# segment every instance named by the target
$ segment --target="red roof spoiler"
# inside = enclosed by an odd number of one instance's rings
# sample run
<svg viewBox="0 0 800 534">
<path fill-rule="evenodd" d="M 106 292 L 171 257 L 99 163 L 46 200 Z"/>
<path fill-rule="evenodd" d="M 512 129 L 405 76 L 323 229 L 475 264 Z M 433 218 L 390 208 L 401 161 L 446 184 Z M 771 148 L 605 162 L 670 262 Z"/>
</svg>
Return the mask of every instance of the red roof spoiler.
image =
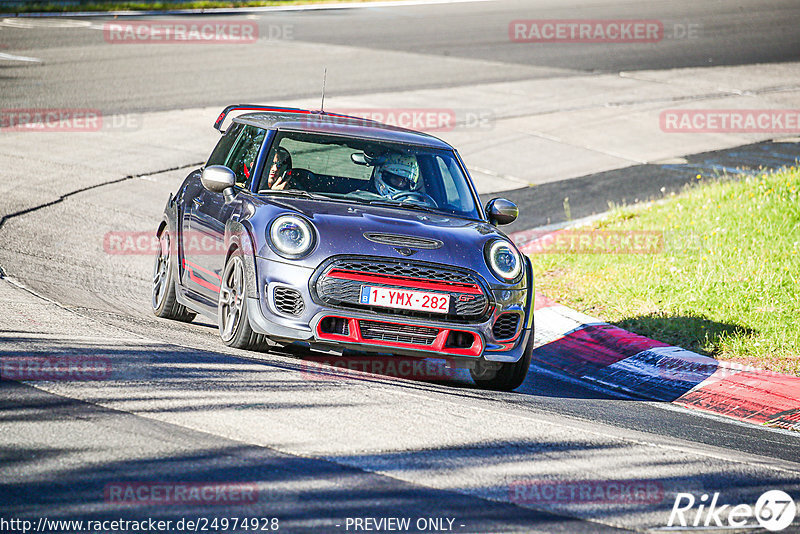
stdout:
<svg viewBox="0 0 800 534">
<path fill-rule="evenodd" d="M 351 116 L 321 111 L 311 111 L 298 108 L 269 106 L 244 104 L 240 105 L 231 105 L 226 107 L 217 118 L 213 126 L 221 133 L 226 132 L 221 128 L 224 121 L 229 114 L 234 111 L 266 111 L 284 113 L 288 113 L 322 115 L 343 118 L 350 118 L 364 121 L 375 122 L 370 120 Z"/>
</svg>

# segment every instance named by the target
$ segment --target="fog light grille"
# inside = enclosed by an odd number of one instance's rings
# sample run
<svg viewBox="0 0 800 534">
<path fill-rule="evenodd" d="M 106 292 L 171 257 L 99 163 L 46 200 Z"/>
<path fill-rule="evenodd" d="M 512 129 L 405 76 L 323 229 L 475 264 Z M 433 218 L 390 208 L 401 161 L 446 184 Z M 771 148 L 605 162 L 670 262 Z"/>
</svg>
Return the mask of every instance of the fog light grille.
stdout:
<svg viewBox="0 0 800 534">
<path fill-rule="evenodd" d="M 303 299 L 298 290 L 286 287 L 276 287 L 274 290 L 274 301 L 276 309 L 285 314 L 296 316 L 300 315 L 304 310 L 305 307 Z"/>
<path fill-rule="evenodd" d="M 520 316 L 515 313 L 506 313 L 499 315 L 493 327 L 493 334 L 496 340 L 507 340 L 513 338 L 516 333 Z"/>
</svg>

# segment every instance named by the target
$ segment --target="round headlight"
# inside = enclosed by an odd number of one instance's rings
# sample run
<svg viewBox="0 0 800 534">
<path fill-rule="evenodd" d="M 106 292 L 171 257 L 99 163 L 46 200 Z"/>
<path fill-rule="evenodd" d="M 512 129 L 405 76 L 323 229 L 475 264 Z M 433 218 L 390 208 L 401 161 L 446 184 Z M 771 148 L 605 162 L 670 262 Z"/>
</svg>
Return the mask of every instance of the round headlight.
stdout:
<svg viewBox="0 0 800 534">
<path fill-rule="evenodd" d="M 298 258 L 307 254 L 312 248 L 314 244 L 314 233 L 309 223 L 302 218 L 294 215 L 284 215 L 279 217 L 272 223 L 269 234 L 271 246 L 279 255 L 290 258 Z"/>
<path fill-rule="evenodd" d="M 494 240 L 488 245 L 486 251 L 486 256 L 487 262 L 492 271 L 500 280 L 507 281 L 512 281 L 518 277 L 522 268 L 522 261 L 514 247 L 505 241 L 499 240 Z"/>
</svg>

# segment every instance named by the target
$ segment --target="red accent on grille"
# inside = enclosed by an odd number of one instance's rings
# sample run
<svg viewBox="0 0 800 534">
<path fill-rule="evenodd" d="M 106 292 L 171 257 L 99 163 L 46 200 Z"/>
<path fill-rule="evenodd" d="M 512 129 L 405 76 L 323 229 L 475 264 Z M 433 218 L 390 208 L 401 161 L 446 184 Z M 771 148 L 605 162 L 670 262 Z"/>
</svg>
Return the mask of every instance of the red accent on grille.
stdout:
<svg viewBox="0 0 800 534">
<path fill-rule="evenodd" d="M 372 345 L 377 345 L 390 347 L 407 348 L 433 353 L 440 353 L 459 356 L 479 356 L 484 348 L 482 338 L 474 332 L 461 330 L 454 331 L 468 333 L 473 336 L 473 344 L 468 348 L 460 348 L 444 347 L 451 329 L 426 326 L 425 327 L 439 330 L 433 343 L 429 345 L 370 339 L 363 339 L 358 319 L 335 315 L 329 315 L 321 318 L 316 327 L 316 334 L 319 339 L 334 341 L 348 342 Z M 338 318 L 348 321 L 349 335 L 326 333 L 322 332 L 320 326 L 323 320 L 328 317 Z M 412 324 L 382 321 L 376 321 L 370 318 L 368 321 L 391 325 L 408 326 L 418 326 Z"/>
<path fill-rule="evenodd" d="M 393 275 L 378 275 L 334 268 L 324 275 L 331 278 L 350 280 L 368 283 L 372 283 L 396 286 L 422 290 L 423 289 L 440 291 L 483 295 L 482 289 L 475 284 L 467 284 L 456 282 L 446 282 L 419 278 L 415 278 Z"/>
</svg>

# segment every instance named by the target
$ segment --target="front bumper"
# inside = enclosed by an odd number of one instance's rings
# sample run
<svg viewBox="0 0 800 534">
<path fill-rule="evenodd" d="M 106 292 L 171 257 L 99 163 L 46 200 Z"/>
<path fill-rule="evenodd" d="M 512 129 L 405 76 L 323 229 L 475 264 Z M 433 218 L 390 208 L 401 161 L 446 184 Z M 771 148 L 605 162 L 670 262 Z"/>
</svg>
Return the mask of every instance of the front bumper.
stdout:
<svg viewBox="0 0 800 534">
<path fill-rule="evenodd" d="M 416 318 L 409 316 L 341 308 L 321 304 L 311 296 L 310 283 L 315 270 L 256 257 L 255 265 L 258 297 L 247 298 L 248 316 L 253 330 L 280 342 L 305 342 L 314 347 L 339 350 L 350 349 L 358 351 L 421 357 L 442 357 L 471 360 L 483 358 L 488 361 L 501 362 L 516 362 L 521 358 L 532 329 L 526 313 L 528 309 L 528 289 L 513 289 L 492 290 L 493 308 L 485 320 L 478 322 L 458 322 Z M 275 293 L 276 288 L 292 289 L 298 293 L 304 304 L 302 310 L 295 314 L 284 313 L 276 306 Z M 508 339 L 496 340 L 493 330 L 497 317 L 502 314 L 519 314 L 519 320 L 515 334 Z"/>
</svg>

